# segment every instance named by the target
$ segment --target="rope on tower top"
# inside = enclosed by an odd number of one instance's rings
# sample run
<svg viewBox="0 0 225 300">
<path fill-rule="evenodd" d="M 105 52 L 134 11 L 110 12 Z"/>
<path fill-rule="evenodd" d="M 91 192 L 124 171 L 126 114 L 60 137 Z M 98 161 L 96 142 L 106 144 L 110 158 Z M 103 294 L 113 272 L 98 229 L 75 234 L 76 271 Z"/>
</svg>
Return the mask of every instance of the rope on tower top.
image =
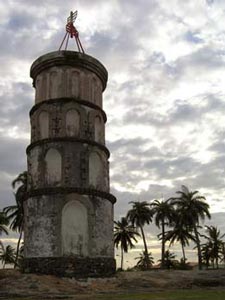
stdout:
<svg viewBox="0 0 225 300">
<path fill-rule="evenodd" d="M 65 41 L 65 50 L 67 50 L 69 38 L 74 38 L 76 42 L 77 47 L 79 52 L 84 53 L 85 53 L 80 40 L 79 37 L 79 33 L 74 25 L 74 23 L 77 17 L 78 11 L 72 12 L 71 10 L 70 15 L 67 19 L 66 30 L 66 31 L 65 35 L 59 48 L 59 52 L 62 48 Z"/>
</svg>

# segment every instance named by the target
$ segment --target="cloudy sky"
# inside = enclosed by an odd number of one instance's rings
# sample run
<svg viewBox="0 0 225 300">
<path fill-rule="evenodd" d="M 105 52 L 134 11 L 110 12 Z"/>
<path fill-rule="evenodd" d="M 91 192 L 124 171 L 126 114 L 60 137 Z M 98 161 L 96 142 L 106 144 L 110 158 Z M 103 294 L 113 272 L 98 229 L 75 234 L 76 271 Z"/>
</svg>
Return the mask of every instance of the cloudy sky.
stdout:
<svg viewBox="0 0 225 300">
<path fill-rule="evenodd" d="M 193 190 L 199 190 L 207 199 L 213 214 L 213 222 L 223 228 L 225 217 L 225 97 L 225 0 L 137 0 L 95 0 L 72 1 L 48 0 L 6 0 L 0 2 L 0 182 L 0 208 L 13 203 L 13 195 L 10 182 L 22 171 L 26 169 L 26 157 L 25 152 L 30 136 L 29 111 L 34 103 L 34 92 L 29 74 L 29 68 L 33 61 L 41 55 L 58 49 L 64 35 L 65 22 L 71 10 L 78 10 L 78 17 L 76 23 L 85 52 L 99 59 L 106 67 L 109 73 L 108 87 L 104 94 L 104 109 L 108 116 L 106 131 L 107 145 L 111 152 L 111 191 L 118 199 L 115 209 L 115 219 L 125 215 L 129 207 L 129 201 L 138 200 L 166 199 L 174 195 L 183 183 Z M 70 49 L 75 49 L 75 45 L 70 41 Z M 148 233 L 151 239 L 151 228 Z"/>
</svg>

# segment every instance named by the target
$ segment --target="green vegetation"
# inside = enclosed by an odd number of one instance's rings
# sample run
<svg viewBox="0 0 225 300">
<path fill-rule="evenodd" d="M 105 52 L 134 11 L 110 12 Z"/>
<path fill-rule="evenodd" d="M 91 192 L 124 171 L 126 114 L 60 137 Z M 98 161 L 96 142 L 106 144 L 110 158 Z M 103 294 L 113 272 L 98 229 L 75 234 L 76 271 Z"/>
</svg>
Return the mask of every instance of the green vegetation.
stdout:
<svg viewBox="0 0 225 300">
<path fill-rule="evenodd" d="M 180 191 L 176 192 L 176 196 L 166 200 L 142 201 L 131 201 L 132 206 L 128 211 L 126 216 L 122 217 L 120 221 L 115 221 L 114 234 L 114 240 L 115 246 L 121 248 L 121 270 L 123 266 L 124 253 L 135 246 L 138 236 L 142 237 L 144 248 L 141 252 L 137 263 L 136 268 L 141 270 L 150 269 L 153 265 L 154 260 L 148 247 L 144 229 L 144 226 L 150 224 L 154 221 L 157 227 L 162 230 L 158 237 L 161 241 L 161 255 L 160 264 L 161 268 L 189 269 L 185 254 L 185 247 L 188 246 L 190 241 L 193 241 L 196 245 L 198 257 L 199 269 L 204 265 L 207 267 L 218 268 L 220 263 L 225 263 L 225 243 L 223 240 L 224 236 L 215 226 L 206 226 L 206 235 L 199 234 L 200 221 L 204 221 L 206 218 L 210 218 L 209 207 L 204 196 L 199 195 L 198 191 L 190 191 L 186 186 L 182 186 Z M 4 208 L 0 215 L 0 235 L 7 234 L 9 229 L 19 232 L 19 236 L 16 250 L 4 244 L 0 240 L 0 252 L 3 258 L 6 250 L 11 250 L 13 259 L 8 259 L 5 263 L 14 263 L 14 267 L 18 267 L 22 261 L 23 253 L 23 245 L 21 248 L 21 242 L 23 233 L 24 219 L 24 209 L 23 204 L 27 194 L 27 183 L 28 177 L 26 171 L 18 175 L 12 183 L 12 186 L 15 191 L 15 204 Z M 181 244 L 183 256 L 180 262 L 176 260 L 174 254 L 170 252 L 170 246 L 178 242 Z M 166 241 L 170 243 L 166 250 Z"/>
<path fill-rule="evenodd" d="M 12 186 L 14 190 L 18 184 L 20 186 L 16 189 L 15 196 L 16 204 L 11 206 L 5 207 L 3 211 L 4 211 L 7 216 L 10 223 L 10 229 L 14 230 L 19 232 L 19 237 L 17 245 L 14 267 L 16 267 L 18 259 L 21 240 L 22 239 L 24 220 L 24 209 L 23 202 L 24 202 L 27 191 L 27 171 L 22 172 L 24 173 L 19 174 L 17 178 L 14 181 L 13 179 Z"/>
<path fill-rule="evenodd" d="M 182 190 L 177 192 L 178 196 L 165 200 L 156 200 L 148 202 L 144 201 L 140 202 L 131 202 L 132 206 L 128 211 L 126 216 L 122 217 L 119 221 L 114 222 L 114 240 L 115 246 L 121 248 L 121 269 L 123 269 L 123 261 L 124 253 L 135 246 L 138 236 L 142 237 L 144 248 L 137 259 L 136 269 L 143 270 L 147 270 L 153 266 L 154 260 L 148 247 L 144 230 L 145 225 L 154 222 L 161 231 L 159 238 L 162 244 L 161 253 L 161 268 L 188 269 L 189 267 L 185 255 L 185 246 L 189 244 L 190 240 L 195 242 L 198 253 L 199 268 L 201 268 L 203 264 L 207 267 L 218 268 L 220 263 L 225 263 L 225 243 L 223 239 L 225 235 L 221 233 L 215 226 L 206 226 L 206 235 L 199 234 L 200 221 L 210 217 L 209 210 L 209 206 L 203 196 L 199 196 L 197 191 L 189 191 L 187 187 L 182 186 Z M 0 240 L 0 258 L 4 268 L 6 264 L 14 264 L 17 268 L 21 263 L 24 245 L 20 246 L 23 232 L 24 216 L 23 204 L 27 191 L 27 171 L 19 175 L 12 183 L 14 190 L 19 183 L 19 187 L 15 190 L 15 205 L 6 207 L 0 214 L 0 234 L 7 234 L 9 228 L 20 233 L 16 250 L 10 245 L 3 245 Z M 221 300 L 225 299 L 225 290 L 193 290 L 177 290 L 160 292 L 136 293 L 112 294 L 98 295 L 87 295 L 86 299 L 98 300 L 105 299 L 137 300 L 154 299 L 167 300 L 171 299 L 176 300 L 194 299 L 203 300 Z M 170 250 L 170 245 L 176 242 L 180 242 L 182 247 L 183 257 L 182 261 L 175 260 L 175 256 Z M 76 295 L 76 299 L 84 299 L 84 295 Z M 65 295 L 65 299 L 69 298 L 74 299 L 69 295 Z M 166 240 L 170 243 L 166 250 Z M 29 296 L 23 299 L 29 299 Z"/>
<path fill-rule="evenodd" d="M 109 300 L 113 299 L 122 300 L 175 300 L 212 300 L 210 299 L 217 300 L 225 300 L 225 290 L 216 290 L 202 291 L 198 290 L 194 291 L 180 290 L 176 290 L 178 291 L 161 292 L 141 293 L 135 293 L 119 294 L 101 295 L 97 296 L 89 295 L 80 295 L 82 296 L 76 295 L 75 297 L 67 296 L 58 298 L 63 300 L 64 299 L 79 300 L 83 299 L 90 300 Z M 18 300 L 16 299 L 25 300 L 35 300 L 40 298 L 31 297 L 17 298 L 6 298 L 9 300 Z"/>
<path fill-rule="evenodd" d="M 134 248 L 134 246 L 133 241 L 137 242 L 137 241 L 136 237 L 140 235 L 139 234 L 133 226 L 129 224 L 127 218 L 123 217 L 122 217 L 120 221 L 114 222 L 115 226 L 114 227 L 114 242 L 117 249 L 120 244 L 121 252 L 121 270 L 123 270 L 123 254 L 124 252 L 127 253 L 129 248 Z"/>
<path fill-rule="evenodd" d="M 210 266 L 218 268 L 220 262 L 225 262 L 225 243 L 223 240 L 224 235 L 220 235 L 220 232 L 213 226 L 206 226 L 208 236 L 199 233 L 200 226 L 200 222 L 210 218 L 209 207 L 204 196 L 199 195 L 199 191 L 190 191 L 186 186 L 182 185 L 181 190 L 176 192 L 177 196 L 164 200 L 155 200 L 151 202 L 142 201 L 142 202 L 135 201 L 131 202 L 132 208 L 128 210 L 127 216 L 123 219 L 128 229 L 131 225 L 133 229 L 140 230 L 144 246 L 144 250 L 140 255 L 139 260 L 135 268 L 138 268 L 142 270 L 151 268 L 153 264 L 153 258 L 149 255 L 149 251 L 144 231 L 144 225 L 152 223 L 154 221 L 157 227 L 161 229 L 161 232 L 158 236 L 162 243 L 160 264 L 161 268 L 189 269 L 185 253 L 185 248 L 192 240 L 196 245 L 199 269 L 201 270 L 204 264 L 207 268 Z M 169 252 L 170 246 L 178 242 L 181 244 L 182 252 L 183 256 L 180 261 L 175 260 L 173 254 Z M 201 238 L 207 239 L 206 243 L 202 243 Z M 118 248 L 118 240 L 114 239 L 115 244 Z M 166 248 L 166 242 L 170 242 L 167 250 Z M 119 230 L 115 226 L 115 234 Z M 133 242 L 130 248 L 134 247 Z"/>
<path fill-rule="evenodd" d="M 209 267 L 211 261 L 213 268 L 219 268 L 219 259 L 223 262 L 224 262 L 225 256 L 225 244 L 222 240 L 222 239 L 225 235 L 225 234 L 221 235 L 219 230 L 214 226 L 206 226 L 206 231 L 208 235 L 209 236 L 203 235 L 207 241 L 206 243 L 202 245 L 202 250 L 201 248 L 203 258 L 205 261 L 207 267 Z"/>
<path fill-rule="evenodd" d="M 149 256 L 147 257 L 146 258 L 146 254 L 144 250 L 141 254 L 140 252 L 140 256 L 135 258 L 135 259 L 139 260 L 138 261 L 136 265 L 137 268 L 141 270 L 146 270 L 150 267 L 148 266 L 152 267 L 154 263 L 154 258 L 152 256 L 151 252 L 147 254 Z"/>
<path fill-rule="evenodd" d="M 155 223 L 158 228 L 161 228 L 162 231 L 160 236 L 161 236 L 162 245 L 161 252 L 161 267 L 164 268 L 165 266 L 165 248 L 166 238 L 165 227 L 170 225 L 173 221 L 175 216 L 175 212 L 174 207 L 170 204 L 169 200 L 164 201 L 154 200 L 151 204 L 153 214 L 155 218 Z"/>
<path fill-rule="evenodd" d="M 1 261 L 3 265 L 3 269 L 4 269 L 6 264 L 11 264 L 15 263 L 16 253 L 15 255 L 15 250 L 12 246 L 8 245 L 5 248 L 3 244 L 1 245 L 0 254 L 0 261 Z"/>
<path fill-rule="evenodd" d="M 8 229 L 7 227 L 9 223 L 9 221 L 7 217 L 4 212 L 0 212 L 0 235 L 3 233 L 8 234 Z"/>
<path fill-rule="evenodd" d="M 169 269 L 175 269 L 177 264 L 177 263 L 176 259 L 175 261 L 176 255 L 168 250 L 166 250 L 164 254 L 164 268 Z M 160 261 L 161 263 L 161 260 Z"/>
<path fill-rule="evenodd" d="M 144 252 L 146 263 L 146 265 L 147 269 L 151 267 L 151 264 L 149 258 L 148 249 L 146 240 L 143 228 L 145 224 L 150 224 L 152 221 L 153 212 L 150 207 L 150 204 L 145 201 L 141 202 L 129 202 L 132 204 L 132 208 L 128 211 L 127 216 L 128 222 L 129 220 L 134 227 L 135 225 L 137 229 L 140 229 L 144 245 Z"/>
<path fill-rule="evenodd" d="M 198 191 L 191 192 L 186 186 L 182 186 L 182 190 L 176 192 L 180 197 L 175 197 L 170 199 L 172 205 L 176 206 L 177 216 L 177 221 L 175 222 L 175 226 L 183 226 L 184 230 L 194 234 L 194 240 L 191 236 L 187 237 L 195 241 L 198 252 L 198 257 L 199 269 L 202 269 L 202 263 L 201 250 L 199 234 L 198 230 L 199 222 L 200 220 L 204 221 L 206 217 L 209 218 L 211 217 L 209 211 L 209 205 L 205 201 L 205 197 L 198 195 Z M 185 262 L 185 256 L 184 259 Z"/>
<path fill-rule="evenodd" d="M 181 245 L 183 256 L 182 260 L 185 262 L 186 260 L 185 251 L 185 247 L 189 245 L 189 242 L 190 240 L 195 241 L 195 239 L 193 235 L 190 231 L 185 225 L 184 223 L 180 222 L 180 218 L 181 220 L 180 216 L 177 222 L 175 220 L 173 229 L 168 231 L 167 232 L 165 237 L 166 241 L 170 241 L 170 246 L 174 244 L 175 242 L 179 242 Z"/>
<path fill-rule="evenodd" d="M 178 290 L 176 291 L 158 292 L 154 292 L 141 294 L 137 293 L 137 294 L 133 293 L 118 295 L 101 296 L 92 298 L 90 299 L 97 300 L 108 300 L 112 299 L 123 300 L 152 300 L 150 299 L 159 300 L 212 300 L 210 299 L 219 300 L 224 300 L 225 298 L 225 291 L 223 290 L 218 291 L 218 290 L 203 291 L 201 290 L 194 291 L 190 290 Z"/>
<path fill-rule="evenodd" d="M 23 203 L 26 197 L 27 189 L 27 172 L 25 171 L 17 176 L 12 182 L 12 186 L 15 191 L 14 195 L 15 197 L 15 205 L 8 206 L 3 209 L 3 212 L 0 212 L 0 236 L 3 231 L 6 234 L 8 234 L 8 230 L 7 225 L 11 230 L 19 232 L 19 236 L 16 250 L 10 245 L 4 246 L 0 240 L 0 247 L 1 259 L 3 263 L 3 268 L 7 264 L 14 264 L 14 269 L 18 264 L 19 260 L 21 260 L 21 251 L 20 246 L 23 232 L 24 216 L 24 208 Z M 18 186 L 18 188 L 15 187 Z"/>
</svg>

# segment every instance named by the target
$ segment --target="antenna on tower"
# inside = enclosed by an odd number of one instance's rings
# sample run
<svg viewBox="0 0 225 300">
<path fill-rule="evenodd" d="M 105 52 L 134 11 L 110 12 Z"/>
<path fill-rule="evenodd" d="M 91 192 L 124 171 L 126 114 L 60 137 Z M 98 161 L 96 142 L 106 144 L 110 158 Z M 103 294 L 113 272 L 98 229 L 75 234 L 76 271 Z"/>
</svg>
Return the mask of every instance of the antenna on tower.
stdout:
<svg viewBox="0 0 225 300">
<path fill-rule="evenodd" d="M 71 38 L 75 38 L 75 39 L 77 46 L 79 52 L 85 53 L 80 40 L 79 37 L 79 33 L 74 25 L 74 23 L 77 17 L 78 12 L 77 10 L 74 12 L 70 11 L 70 16 L 67 18 L 66 31 L 65 35 L 59 48 L 59 52 L 63 46 L 63 45 L 65 41 L 65 50 L 67 50 L 68 43 L 69 39 L 69 37 Z"/>
</svg>

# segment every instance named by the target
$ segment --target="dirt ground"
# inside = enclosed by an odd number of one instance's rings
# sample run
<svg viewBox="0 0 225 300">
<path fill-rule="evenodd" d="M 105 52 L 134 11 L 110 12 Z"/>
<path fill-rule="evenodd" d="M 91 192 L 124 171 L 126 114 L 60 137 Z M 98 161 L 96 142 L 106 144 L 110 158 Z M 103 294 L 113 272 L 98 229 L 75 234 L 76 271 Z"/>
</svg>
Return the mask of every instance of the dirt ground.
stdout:
<svg viewBox="0 0 225 300">
<path fill-rule="evenodd" d="M 199 271 L 195 270 L 188 271 L 166 270 L 153 270 L 142 272 L 123 272 L 117 273 L 113 278 L 105 278 L 76 280 L 72 278 L 60 278 L 48 275 L 22 274 L 18 271 L 14 270 L 0 270 L 0 299 L 75 299 L 91 299 L 92 296 L 101 295 L 118 294 L 157 291 L 180 289 L 213 289 L 217 288 L 225 290 L 225 268 L 218 270 Z"/>
</svg>

